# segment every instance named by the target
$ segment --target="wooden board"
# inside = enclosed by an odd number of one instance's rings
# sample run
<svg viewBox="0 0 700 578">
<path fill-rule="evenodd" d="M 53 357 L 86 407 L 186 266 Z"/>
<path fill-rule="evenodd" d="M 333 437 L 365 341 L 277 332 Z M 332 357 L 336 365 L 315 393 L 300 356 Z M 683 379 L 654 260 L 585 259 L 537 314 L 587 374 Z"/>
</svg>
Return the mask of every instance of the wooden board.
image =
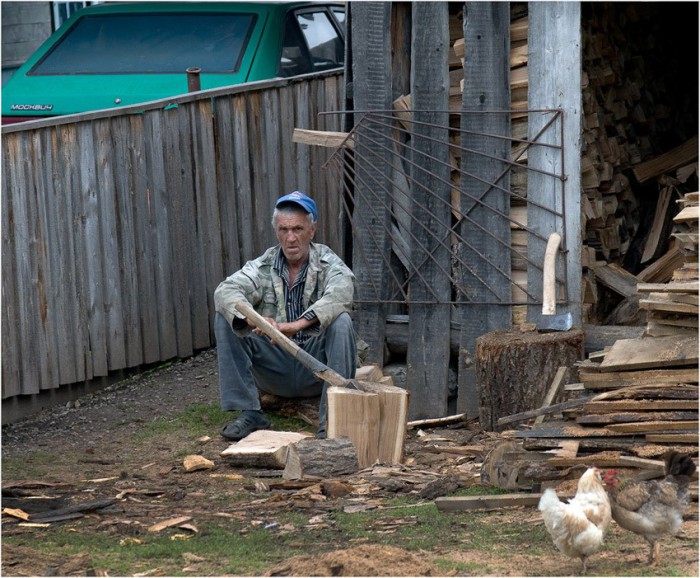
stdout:
<svg viewBox="0 0 700 578">
<path fill-rule="evenodd" d="M 697 367 L 687 369 L 675 369 L 657 370 L 608 372 L 604 373 L 597 371 L 584 371 L 579 368 L 579 380 L 584 383 L 586 388 L 594 389 L 599 388 L 616 388 L 624 386 L 670 383 L 698 383 L 699 373 Z"/>
<path fill-rule="evenodd" d="M 541 493 L 514 493 L 489 496 L 474 496 L 440 497 L 435 499 L 435 504 L 438 510 L 446 512 L 454 512 L 484 510 L 491 510 L 515 507 L 529 506 L 537 506 L 541 497 Z M 571 497 L 571 495 L 563 495 L 559 498 Z"/>
<path fill-rule="evenodd" d="M 632 339 L 618 341 L 613 345 L 600 366 L 601 371 L 614 371 L 622 369 L 632 369 L 655 368 L 698 364 L 698 337 L 678 338 L 674 336 L 668 337 Z"/>
</svg>

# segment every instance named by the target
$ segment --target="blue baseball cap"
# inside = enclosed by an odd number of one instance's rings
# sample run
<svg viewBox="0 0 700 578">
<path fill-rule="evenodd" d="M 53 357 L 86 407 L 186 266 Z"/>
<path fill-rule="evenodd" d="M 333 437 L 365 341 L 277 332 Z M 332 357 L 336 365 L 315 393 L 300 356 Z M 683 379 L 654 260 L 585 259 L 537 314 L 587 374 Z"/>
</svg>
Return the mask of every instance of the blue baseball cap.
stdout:
<svg viewBox="0 0 700 578">
<path fill-rule="evenodd" d="M 300 191 L 295 191 L 284 196 L 278 199 L 275 206 L 278 207 L 282 204 L 287 203 L 294 203 L 302 207 L 307 213 L 311 213 L 315 222 L 318 217 L 317 209 L 315 201 Z"/>
</svg>

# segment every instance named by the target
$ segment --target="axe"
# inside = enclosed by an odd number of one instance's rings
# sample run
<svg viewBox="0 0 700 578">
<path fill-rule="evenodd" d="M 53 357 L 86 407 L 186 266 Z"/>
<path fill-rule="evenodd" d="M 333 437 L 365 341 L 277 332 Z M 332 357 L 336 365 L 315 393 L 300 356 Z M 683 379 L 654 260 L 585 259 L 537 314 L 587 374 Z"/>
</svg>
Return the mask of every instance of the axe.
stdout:
<svg viewBox="0 0 700 578">
<path fill-rule="evenodd" d="M 537 329 L 544 332 L 561 331 L 568 331 L 572 326 L 572 314 L 568 312 L 564 314 L 556 314 L 556 275 L 555 277 L 557 252 L 561 241 L 561 235 L 555 232 L 550 235 L 548 240 L 545 252 L 543 270 L 543 298 L 542 315 L 537 325 Z"/>
</svg>

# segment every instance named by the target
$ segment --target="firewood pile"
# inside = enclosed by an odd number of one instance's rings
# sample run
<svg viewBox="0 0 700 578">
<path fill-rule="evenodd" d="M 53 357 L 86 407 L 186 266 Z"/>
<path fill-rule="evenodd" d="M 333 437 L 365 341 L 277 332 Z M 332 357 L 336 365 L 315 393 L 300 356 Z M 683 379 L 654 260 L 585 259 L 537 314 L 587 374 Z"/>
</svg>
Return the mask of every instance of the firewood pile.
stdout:
<svg viewBox="0 0 700 578">
<path fill-rule="evenodd" d="M 560 381 L 566 384 L 548 398 L 557 402 L 532 411 L 502 418 L 498 422 L 500 426 L 519 427 L 501 433 L 505 440 L 485 461 L 482 476 L 485 481 L 511 489 L 531 489 L 544 483 L 567 478 L 574 468 L 591 464 L 606 468 L 634 468 L 651 477 L 663 473 L 662 454 L 672 449 L 698 456 L 698 311 L 697 242 L 698 214 L 697 193 L 690 193 L 681 200 L 683 208 L 675 219 L 674 236 L 684 260 L 672 273 L 669 283 L 639 283 L 640 305 L 649 314 L 645 334 L 640 338 L 618 340 L 601 351 L 590 353 L 588 357 L 563 373 L 579 378 Z"/>
</svg>

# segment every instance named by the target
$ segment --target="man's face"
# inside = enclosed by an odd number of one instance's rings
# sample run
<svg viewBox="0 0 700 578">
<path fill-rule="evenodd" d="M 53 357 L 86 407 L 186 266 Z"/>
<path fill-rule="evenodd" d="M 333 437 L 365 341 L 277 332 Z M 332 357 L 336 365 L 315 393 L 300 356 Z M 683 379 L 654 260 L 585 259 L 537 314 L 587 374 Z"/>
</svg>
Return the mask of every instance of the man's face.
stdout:
<svg viewBox="0 0 700 578">
<path fill-rule="evenodd" d="M 310 249 L 310 244 L 315 234 L 316 228 L 316 224 L 310 225 L 306 214 L 301 212 L 294 212 L 277 215 L 275 225 L 275 232 L 284 254 L 289 264 L 294 265 L 301 264 L 307 259 Z"/>
</svg>

